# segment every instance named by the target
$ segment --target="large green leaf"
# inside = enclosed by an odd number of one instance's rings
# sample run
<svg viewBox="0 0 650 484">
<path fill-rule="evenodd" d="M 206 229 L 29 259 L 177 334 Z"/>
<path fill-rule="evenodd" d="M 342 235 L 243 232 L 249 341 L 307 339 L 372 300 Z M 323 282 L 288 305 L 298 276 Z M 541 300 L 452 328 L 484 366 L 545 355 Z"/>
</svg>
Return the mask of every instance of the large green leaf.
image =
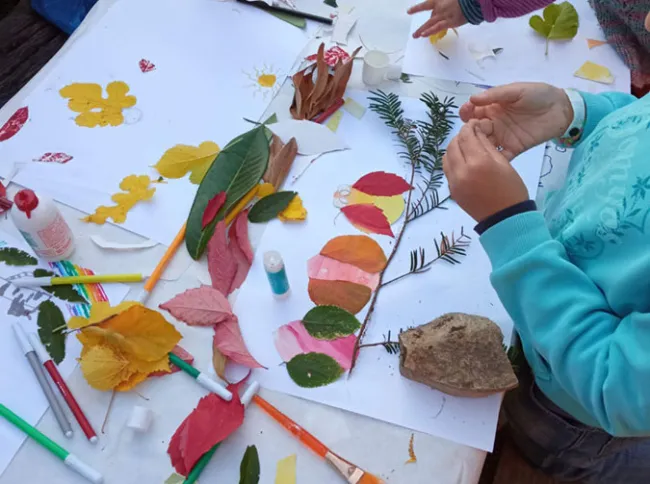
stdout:
<svg viewBox="0 0 650 484">
<path fill-rule="evenodd" d="M 248 446 L 246 450 L 240 465 L 240 479 L 239 484 L 258 484 L 260 475 L 260 465 L 258 453 L 256 446 Z"/>
<path fill-rule="evenodd" d="M 248 215 L 248 220 L 253 223 L 262 223 L 267 222 L 277 217 L 279 213 L 286 209 L 291 202 L 296 197 L 297 193 L 293 191 L 282 191 L 273 193 L 261 199 L 254 204 Z"/>
<path fill-rule="evenodd" d="M 87 300 L 76 291 L 72 285 L 59 285 L 55 286 L 46 286 L 40 287 L 40 289 L 49 293 L 62 300 L 72 303 L 77 303 L 90 304 Z M 45 277 L 56 276 L 53 272 L 48 271 L 44 269 L 35 269 L 33 273 L 33 277 Z"/>
<path fill-rule="evenodd" d="M 195 260 L 199 259 L 213 233 L 216 225 L 242 197 L 258 184 L 266 170 L 269 157 L 269 145 L 264 126 L 258 126 L 252 130 L 234 139 L 219 153 L 204 177 L 199 187 L 187 221 L 186 244 L 189 253 Z M 224 206 L 210 224 L 203 228 L 202 223 L 203 214 L 209 202 L 218 192 L 226 191 L 227 197 Z"/>
<path fill-rule="evenodd" d="M 269 13 L 280 19 L 297 27 L 302 29 L 306 29 L 306 18 L 302 17 L 288 13 L 275 11 L 269 11 Z"/>
<path fill-rule="evenodd" d="M 32 256 L 28 253 L 19 249 L 10 247 L 0 248 L 0 262 L 3 262 L 10 266 L 24 266 L 35 265 L 38 263 L 37 259 Z"/>
<path fill-rule="evenodd" d="M 57 364 L 61 363 L 65 357 L 65 344 L 66 336 L 65 331 L 67 327 L 63 314 L 56 304 L 49 300 L 42 302 L 39 306 L 39 311 L 37 320 L 38 334 L 41 341 L 46 348 L 53 361 Z"/>
<path fill-rule="evenodd" d="M 296 384 L 304 388 L 313 388 L 327 385 L 337 380 L 342 375 L 343 370 L 336 360 L 326 354 L 313 352 L 311 353 L 295 355 L 286 365 L 289 375 Z"/>
<path fill-rule="evenodd" d="M 336 306 L 318 306 L 310 310 L 302 319 L 303 324 L 308 333 L 315 338 L 323 340 L 331 340 L 351 335 L 360 328 L 361 325 L 354 315 L 347 311 Z"/>
<path fill-rule="evenodd" d="M 577 12 L 573 5 L 568 2 L 564 2 L 560 4 L 552 4 L 547 6 L 543 12 L 543 18 L 538 15 L 532 16 L 529 21 L 529 25 L 538 33 L 547 39 L 546 46 L 546 54 L 548 54 L 548 40 L 566 40 L 574 38 L 577 34 L 579 25 L 579 17 Z"/>
</svg>

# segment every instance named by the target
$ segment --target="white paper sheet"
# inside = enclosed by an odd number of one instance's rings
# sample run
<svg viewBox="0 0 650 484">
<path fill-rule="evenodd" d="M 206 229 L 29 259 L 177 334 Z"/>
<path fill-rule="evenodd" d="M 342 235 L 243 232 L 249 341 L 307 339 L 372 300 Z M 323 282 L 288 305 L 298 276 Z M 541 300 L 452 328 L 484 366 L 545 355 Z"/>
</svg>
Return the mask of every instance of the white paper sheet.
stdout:
<svg viewBox="0 0 650 484">
<path fill-rule="evenodd" d="M 68 304 L 42 291 L 15 287 L 9 281 L 22 273 L 34 271 L 35 266 L 9 266 L 0 262 L 0 312 L 2 319 L 0 326 L 0 366 L 3 370 L 3 375 L 0 379 L 0 402 L 16 413 L 32 425 L 36 425 L 49 406 L 28 362 L 17 343 L 11 327 L 14 322 L 18 320 L 27 332 L 37 332 L 37 310 L 28 316 L 18 316 L 26 311 L 34 311 L 42 301 L 49 299 L 57 304 L 62 311 L 66 320 L 72 315 Z M 25 434 L 0 417 L 0 476 L 26 438 Z M 81 347 L 76 337 L 72 335 L 67 338 L 65 360 L 57 366 L 63 378 L 67 378 L 76 366 Z M 128 292 L 128 286 L 121 284 L 108 284 L 102 286 L 111 304 L 115 305 L 122 301 Z M 15 247 L 34 255 L 22 239 L 15 238 L 0 230 L 0 247 Z M 76 434 L 82 433 L 64 403 L 64 408 Z M 67 439 L 59 433 L 48 437 L 65 447 Z M 38 266 L 51 270 L 45 263 Z M 101 424 L 95 420 L 89 415 L 95 425 Z"/>
<path fill-rule="evenodd" d="M 247 5 L 199 0 L 128 0 L 115 4 L 94 28 L 78 40 L 50 74 L 26 101 L 30 114 L 30 120 L 16 136 L 0 144 L 0 175 L 8 175 L 15 161 L 29 161 L 47 152 L 64 152 L 74 157 L 67 164 L 27 163 L 14 179 L 17 183 L 52 194 L 61 202 L 90 213 L 99 205 L 112 205 L 110 195 L 119 192 L 118 183 L 129 174 L 146 174 L 155 179 L 159 176 L 152 167 L 166 150 L 177 144 L 197 145 L 205 141 L 213 141 L 223 148 L 232 138 L 253 127 L 242 118 L 258 119 L 267 107 L 275 90 L 279 88 L 306 43 L 305 32 L 265 12 Z M 129 214 L 123 227 L 164 244 L 169 244 L 187 217 L 196 189 L 186 177 L 156 186 L 157 192 L 151 202 L 138 204 Z M 137 100 L 136 105 L 125 112 L 126 123 L 116 127 L 80 127 L 73 122 L 76 114 L 67 107 L 68 101 L 59 95 L 60 88 L 75 82 L 99 83 L 104 89 L 110 81 L 126 81 Z M 276 75 L 275 88 L 261 88 L 256 79 L 263 73 Z M 155 70 L 143 73 L 137 65 L 142 58 L 155 64 Z"/>
<path fill-rule="evenodd" d="M 319 252 L 326 242 L 337 235 L 359 234 L 333 205 L 333 194 L 340 185 L 350 185 L 366 173 L 382 170 L 407 175 L 405 163 L 396 156 L 399 150 L 390 131 L 373 112 L 368 111 L 361 121 L 345 112 L 337 133 L 351 146 L 351 150 L 327 154 L 318 159 L 291 188 L 298 191 L 308 212 L 307 222 L 299 224 L 284 224 L 277 220 L 270 222 L 263 236 L 250 272 L 237 298 L 234 309 L 239 319 L 245 340 L 254 357 L 270 370 L 257 370 L 254 375 L 264 387 L 344 409 L 485 450 L 492 450 L 501 397 L 497 395 L 480 399 L 465 399 L 448 396 L 400 376 L 398 356 L 390 355 L 381 347 L 362 349 L 357 366 L 349 379 L 345 376 L 331 385 L 314 389 L 302 389 L 291 380 L 274 346 L 273 333 L 280 326 L 303 317 L 314 305 L 308 297 L 307 261 Z M 513 325 L 489 283 L 490 263 L 472 230 L 474 222 L 450 201 L 447 210 L 438 210 L 414 222 L 409 226 L 397 256 L 387 272 L 388 280 L 409 270 L 410 250 L 424 246 L 430 259 L 435 252 L 432 239 L 439 237 L 441 231 L 458 235 L 462 227 L 473 239 L 466 258 L 457 267 L 438 262 L 426 273 L 409 277 L 382 290 L 364 342 L 380 342 L 390 329 L 394 339 L 400 329 L 423 324 L 445 313 L 458 311 L 483 315 L 499 323 L 508 342 Z M 278 250 L 283 256 L 291 287 L 291 296 L 282 302 L 273 298 L 262 264 L 262 254 L 268 250 Z M 513 161 L 533 197 L 536 190 L 545 146 L 538 146 Z M 425 119 L 425 107 L 418 100 L 402 98 L 405 116 L 411 119 Z M 375 236 L 387 254 L 394 240 L 384 236 Z M 355 100 L 366 106 L 365 94 L 353 93 Z M 367 307 L 357 317 L 363 320 Z M 440 190 L 441 197 L 446 196 L 446 190 Z"/>
<path fill-rule="evenodd" d="M 478 26 L 466 25 L 458 29 L 458 36 L 451 31 L 434 47 L 428 39 L 414 39 L 409 36 L 403 67 L 404 73 L 491 86 L 520 81 L 530 81 L 547 82 L 564 88 L 570 87 L 593 93 L 616 90 L 630 93 L 630 72 L 611 45 L 605 45 L 589 50 L 586 39 L 605 39 L 593 11 L 585 0 L 576 0 L 571 2 L 579 13 L 580 25 L 577 36 L 572 41 L 550 41 L 548 56 L 545 56 L 545 39 L 536 33 L 528 24 L 530 16 L 538 14 L 542 15 L 540 11 L 516 19 L 499 19 L 493 23 L 484 23 Z M 587 60 L 606 66 L 616 78 L 613 85 L 605 85 L 574 77 L 574 73 Z M 472 45 L 504 49 L 494 58 L 490 58 L 477 62 L 467 48 Z M 429 17 L 429 12 L 414 15 L 410 32 L 415 32 Z M 438 51 L 443 52 L 449 60 L 440 55 Z"/>
</svg>

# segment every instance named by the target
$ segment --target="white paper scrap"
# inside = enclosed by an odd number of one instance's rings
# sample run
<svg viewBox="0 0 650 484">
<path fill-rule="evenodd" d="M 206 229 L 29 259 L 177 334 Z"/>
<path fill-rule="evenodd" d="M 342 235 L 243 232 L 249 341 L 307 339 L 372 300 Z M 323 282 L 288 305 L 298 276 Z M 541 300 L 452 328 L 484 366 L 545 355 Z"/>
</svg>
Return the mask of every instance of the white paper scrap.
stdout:
<svg viewBox="0 0 650 484">
<path fill-rule="evenodd" d="M 324 125 L 308 121 L 290 119 L 266 126 L 286 144 L 292 137 L 296 139 L 298 146 L 298 153 L 302 155 L 314 155 L 323 153 L 348 149 L 348 145 L 338 136 Z"/>
</svg>

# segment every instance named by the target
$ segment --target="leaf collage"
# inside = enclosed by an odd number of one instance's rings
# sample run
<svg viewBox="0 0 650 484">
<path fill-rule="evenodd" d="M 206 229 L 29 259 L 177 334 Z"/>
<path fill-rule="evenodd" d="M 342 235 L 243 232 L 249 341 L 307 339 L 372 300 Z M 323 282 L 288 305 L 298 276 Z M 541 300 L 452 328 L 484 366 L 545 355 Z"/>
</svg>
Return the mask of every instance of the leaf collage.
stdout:
<svg viewBox="0 0 650 484">
<path fill-rule="evenodd" d="M 109 206 L 100 206 L 96 208 L 94 213 L 87 216 L 82 219 L 85 222 L 95 223 L 100 225 L 105 223 L 110 218 L 115 223 L 120 224 L 125 222 L 129 211 L 139 202 L 148 201 L 152 199 L 157 189 L 152 184 L 158 183 L 146 175 L 129 175 L 120 182 L 119 187 L 123 192 L 112 195 L 111 200 L 117 205 Z"/>
</svg>

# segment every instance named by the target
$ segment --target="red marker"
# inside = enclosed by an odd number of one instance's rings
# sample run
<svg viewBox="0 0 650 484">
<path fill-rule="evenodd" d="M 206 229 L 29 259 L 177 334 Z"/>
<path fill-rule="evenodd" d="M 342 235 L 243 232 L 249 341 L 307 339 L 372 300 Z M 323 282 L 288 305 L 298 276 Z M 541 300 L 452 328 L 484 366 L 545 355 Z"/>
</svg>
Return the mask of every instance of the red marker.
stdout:
<svg viewBox="0 0 650 484">
<path fill-rule="evenodd" d="M 316 116 L 312 119 L 313 122 L 321 124 L 327 120 L 331 116 L 340 108 L 345 104 L 344 99 L 340 98 L 336 101 L 328 108 L 320 114 Z"/>
<path fill-rule="evenodd" d="M 82 430 L 90 442 L 94 444 L 98 441 L 98 437 L 92 427 L 58 370 L 58 369 L 45 348 L 36 334 L 32 333 L 27 336 L 33 348 L 59 390 L 79 424 Z"/>
</svg>

